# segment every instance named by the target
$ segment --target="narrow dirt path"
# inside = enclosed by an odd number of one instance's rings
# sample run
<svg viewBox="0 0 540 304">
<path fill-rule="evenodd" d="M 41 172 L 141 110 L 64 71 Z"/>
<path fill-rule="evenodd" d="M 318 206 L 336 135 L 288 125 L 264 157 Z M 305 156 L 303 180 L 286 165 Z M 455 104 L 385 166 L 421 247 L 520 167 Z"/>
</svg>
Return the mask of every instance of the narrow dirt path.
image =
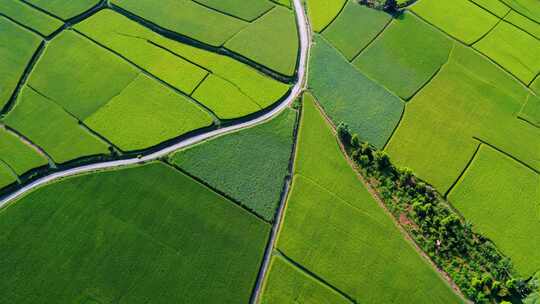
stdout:
<svg viewBox="0 0 540 304">
<path fill-rule="evenodd" d="M 297 24 L 300 42 L 299 62 L 297 72 L 297 81 L 286 98 L 278 105 L 268 112 L 251 120 L 238 123 L 202 134 L 196 135 L 152 153 L 142 157 L 136 157 L 128 159 L 96 163 L 68 169 L 50 174 L 36 180 L 12 193 L 7 195 L 0 200 L 0 209 L 25 194 L 41 186 L 59 179 L 90 172 L 109 169 L 119 168 L 144 163 L 159 159 L 177 150 L 191 146 L 206 140 L 242 129 L 251 127 L 265 122 L 273 118 L 279 114 L 298 98 L 305 86 L 307 61 L 310 41 L 310 33 L 307 18 L 305 14 L 300 0 L 293 0 L 294 6 L 296 12 Z"/>
</svg>

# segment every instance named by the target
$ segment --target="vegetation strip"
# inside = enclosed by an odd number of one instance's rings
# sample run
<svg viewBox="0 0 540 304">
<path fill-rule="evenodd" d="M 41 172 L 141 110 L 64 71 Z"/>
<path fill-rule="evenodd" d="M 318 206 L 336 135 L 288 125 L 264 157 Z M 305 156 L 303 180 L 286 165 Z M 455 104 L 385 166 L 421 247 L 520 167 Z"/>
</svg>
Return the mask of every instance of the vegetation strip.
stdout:
<svg viewBox="0 0 540 304">
<path fill-rule="evenodd" d="M 472 226 L 464 220 L 432 186 L 417 178 L 409 168 L 396 168 L 386 153 L 377 149 L 365 142 L 361 142 L 356 134 L 352 135 L 348 126 L 342 123 L 338 127 L 338 135 L 348 154 L 358 165 L 358 169 L 395 217 L 416 242 L 429 256 L 438 267 L 449 275 L 467 297 L 478 303 L 497 302 L 514 299 L 524 299 L 538 287 L 530 278 L 519 278 L 509 258 L 502 255 L 491 241 L 472 230 Z"/>
</svg>

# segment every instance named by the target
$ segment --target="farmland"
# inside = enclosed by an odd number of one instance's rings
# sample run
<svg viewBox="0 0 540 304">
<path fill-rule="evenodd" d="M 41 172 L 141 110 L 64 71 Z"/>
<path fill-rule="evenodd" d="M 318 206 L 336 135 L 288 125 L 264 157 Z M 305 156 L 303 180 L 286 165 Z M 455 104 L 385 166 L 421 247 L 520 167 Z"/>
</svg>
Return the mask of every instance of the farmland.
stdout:
<svg viewBox="0 0 540 304">
<path fill-rule="evenodd" d="M 0 6 L 0 232 L 0 303 L 430 303 L 535 304 L 540 296 L 540 246 L 540 39 L 540 5 L 537 0 L 367 1 L 350 0 L 4 0 Z"/>
<path fill-rule="evenodd" d="M 76 301 L 106 303 L 119 300 L 131 303 L 169 303 L 179 301 L 189 295 L 190 302 L 199 303 L 245 302 L 249 297 L 265 243 L 269 226 L 247 212 L 184 175 L 163 164 L 155 163 L 135 168 L 104 172 L 67 179 L 39 189 L 22 198 L 0 212 L 2 252 L 1 272 L 5 276 L 0 285 L 4 290 L 4 298 L 19 303 L 35 303 L 41 299 L 53 297 L 56 302 L 64 303 Z M 201 243 L 200 238 L 207 240 Z"/>
<path fill-rule="evenodd" d="M 414 302 L 444 303 L 461 302 L 434 270 L 430 268 L 402 237 L 390 219 L 378 205 L 359 181 L 342 155 L 334 137 L 315 105 L 312 97 L 308 94 L 305 98 L 298 145 L 297 164 L 293 185 L 287 204 L 283 225 L 279 234 L 277 248 L 289 258 L 323 279 L 329 284 L 358 302 L 378 303 L 408 300 Z M 405 278 L 416 277 L 414 282 Z M 319 151 L 314 155 L 308 151 Z"/>
<path fill-rule="evenodd" d="M 179 151 L 172 155 L 170 162 L 230 196 L 268 221 L 272 221 L 283 187 L 283 183 L 289 164 L 293 142 L 293 131 L 295 123 L 296 114 L 294 110 L 287 110 L 275 119 L 265 124 L 217 138 L 185 150 Z"/>
</svg>

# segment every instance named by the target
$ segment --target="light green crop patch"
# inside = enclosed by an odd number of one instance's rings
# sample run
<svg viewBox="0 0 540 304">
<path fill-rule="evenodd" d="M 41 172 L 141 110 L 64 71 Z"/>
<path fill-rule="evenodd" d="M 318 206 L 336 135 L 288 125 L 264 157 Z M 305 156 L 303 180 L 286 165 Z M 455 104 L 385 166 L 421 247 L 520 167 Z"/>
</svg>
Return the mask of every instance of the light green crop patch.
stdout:
<svg viewBox="0 0 540 304">
<path fill-rule="evenodd" d="M 439 31 L 424 22 L 414 15 L 406 12 L 389 26 L 380 37 L 355 59 L 353 64 L 368 76 L 384 86 L 402 98 L 408 99 L 424 85 L 441 67 L 448 59 L 454 42 Z"/>
<path fill-rule="evenodd" d="M 63 25 L 63 22 L 35 9 L 28 5 L 18 0 L 4 0 L 0 8 L 0 13 L 4 14 L 25 25 L 46 37 L 56 31 Z"/>
<path fill-rule="evenodd" d="M 296 112 L 288 109 L 278 116 L 266 123 L 213 139 L 171 155 L 170 161 L 193 176 L 200 178 L 213 187 L 233 198 L 249 209 L 268 221 L 272 221 L 280 200 L 285 178 L 287 174 L 292 149 Z"/>
<path fill-rule="evenodd" d="M 467 44 L 472 44 L 488 32 L 500 19 L 468 0 L 453 0 L 451 1 L 417 1 L 411 8 L 412 11 L 450 35 Z"/>
<path fill-rule="evenodd" d="M 292 7 L 291 2 L 291 0 L 270 0 L 273 2 L 284 6 L 290 8 Z"/>
<path fill-rule="evenodd" d="M 243 0 L 194 0 L 195 2 L 203 4 L 211 7 L 217 10 L 234 16 L 242 19 L 249 22 L 253 21 L 262 15 L 269 10 L 274 7 L 273 3 L 267 0 L 251 0 L 247 1 Z"/>
<path fill-rule="evenodd" d="M 312 31 L 319 33 L 333 21 L 345 5 L 348 0 L 335 0 L 331 1 L 325 0 L 306 0 L 307 10 L 311 25 Z"/>
<path fill-rule="evenodd" d="M 96 5 L 101 1 L 99 0 L 68 0 L 70 1 L 62 0 L 27 0 L 27 1 L 60 18 L 66 20 L 79 15 L 90 9 Z"/>
<path fill-rule="evenodd" d="M 8 279 L 0 281 L 0 287 L 7 289 L 1 294 L 12 303 L 33 304 L 50 298 L 54 303 L 112 303 L 120 299 L 130 304 L 159 303 L 210 303 L 248 303 L 261 264 L 271 227 L 248 212 L 185 175 L 161 163 L 152 163 L 126 169 L 100 172 L 64 179 L 32 191 L 0 211 L 0 227 L 3 236 L 0 240 L 2 251 L 2 273 Z"/>
<path fill-rule="evenodd" d="M 0 16 L 0 79 L 0 108 L 7 104 L 17 86 L 17 85 L 33 55 L 37 49 L 40 42 L 39 36 L 35 35 L 5 18 Z"/>
<path fill-rule="evenodd" d="M 221 119 L 232 119 L 242 117 L 260 110 L 262 109 L 255 103 L 249 97 L 242 93 L 240 89 L 229 82 L 221 78 L 214 75 L 208 76 L 193 94 L 193 98 L 207 107 Z"/>
<path fill-rule="evenodd" d="M 269 12 L 252 23 L 226 43 L 225 47 L 286 76 L 290 76 L 294 75 L 298 55 L 299 41 L 296 23 L 294 13 L 290 10 L 280 6 L 277 6 Z"/>
<path fill-rule="evenodd" d="M 410 101 L 400 124 L 388 145 L 387 150 L 397 165 L 413 168 L 421 178 L 428 181 L 443 193 L 454 183 L 469 161 L 478 145 L 476 138 L 491 144 L 519 159 L 533 168 L 540 169 L 540 160 L 537 155 L 540 148 L 540 129 L 515 117 L 520 111 L 529 93 L 520 82 L 485 58 L 469 48 L 456 44 L 449 62 L 433 80 Z"/>
<path fill-rule="evenodd" d="M 540 268 L 540 218 L 538 199 L 540 194 L 540 175 L 512 159 L 487 146 L 482 145 L 477 155 L 463 177 L 449 195 L 450 202 L 461 212 L 466 219 L 472 222 L 474 228 L 483 235 L 492 240 L 503 253 L 511 258 L 514 265 L 522 277 L 528 277 Z"/>
<path fill-rule="evenodd" d="M 65 31 L 48 44 L 47 48 L 35 67 L 28 81 L 31 86 L 51 99 L 82 121 L 88 117 L 115 96 L 137 76 L 138 71 L 119 57 L 73 31 Z"/>
<path fill-rule="evenodd" d="M 380 11 L 363 6 L 353 0 L 349 0 L 340 14 L 324 31 L 322 35 L 350 61 L 375 38 L 392 19 L 390 15 Z"/>
<path fill-rule="evenodd" d="M 536 23 L 540 23 L 540 5 L 538 5 L 538 1 L 534 0 L 500 0 L 510 7 L 516 11 L 530 19 L 534 20 Z"/>
<path fill-rule="evenodd" d="M 89 127 L 105 137 L 123 151 L 140 150 L 151 147 L 170 139 L 177 137 L 186 133 L 212 124 L 212 117 L 192 102 L 141 73 L 136 79 L 96 112 L 84 121 Z"/>
<path fill-rule="evenodd" d="M 191 94 L 195 88 L 207 74 L 206 70 L 189 62 L 183 58 L 172 53 L 155 44 L 165 38 L 134 22 L 125 17 L 110 10 L 103 10 L 92 17 L 75 26 L 77 30 L 120 54 L 155 76 L 187 94 Z"/>
<path fill-rule="evenodd" d="M 495 15 L 500 18 L 504 18 L 509 12 L 511 10 L 509 7 L 499 0 L 473 0 L 471 1 L 477 4 L 483 8 L 489 11 Z"/>
<path fill-rule="evenodd" d="M 10 185 L 16 182 L 17 181 L 16 177 L 9 167 L 4 163 L 0 161 L 0 189 L 1 189 Z"/>
<path fill-rule="evenodd" d="M 339 51 L 331 46 L 321 35 L 315 35 L 310 60 L 309 80 L 308 85 L 314 95 L 318 99 L 328 115 L 336 125 L 342 121 L 347 123 L 355 133 L 358 133 L 362 140 L 368 141 L 381 149 L 388 140 L 399 121 L 405 104 L 395 95 L 391 93 L 386 89 L 364 75 L 344 58 Z"/>
<path fill-rule="evenodd" d="M 312 303 L 341 304 L 348 304 L 351 302 L 335 291 L 323 284 L 288 261 L 279 254 L 275 254 L 271 259 L 269 270 L 262 293 L 261 304 L 268 304 L 295 303 Z"/>
<path fill-rule="evenodd" d="M 521 118 L 540 128 L 540 98 L 537 96 L 532 94 L 528 96 L 527 102 L 526 102 L 518 115 Z"/>
<path fill-rule="evenodd" d="M 403 238 L 389 217 L 377 203 L 363 185 L 345 159 L 338 146 L 337 141 L 315 106 L 313 99 L 308 97 L 304 101 L 302 119 L 297 152 L 298 170 L 295 175 L 278 239 L 277 248 L 289 258 L 317 275 L 330 285 L 343 292 L 359 303 L 461 303 L 459 299 L 441 278 Z"/>
<path fill-rule="evenodd" d="M 540 95 L 540 75 L 538 76 L 537 77 L 535 81 L 534 80 L 530 87 L 535 93 L 536 91 L 536 94 Z"/>
<path fill-rule="evenodd" d="M 21 175 L 34 168 L 44 166 L 48 163 L 47 159 L 25 143 L 20 140 L 17 136 L 3 128 L 0 128 L 0 160 L 9 165 L 17 175 Z"/>
<path fill-rule="evenodd" d="M 495 61 L 527 85 L 540 73 L 540 40 L 506 22 L 500 22 L 487 36 L 474 45 L 474 47 Z"/>
<path fill-rule="evenodd" d="M 504 20 L 518 27 L 539 39 L 540 39 L 540 24 L 533 21 L 514 11 L 511 11 L 505 18 Z"/>
<path fill-rule="evenodd" d="M 43 149 L 57 163 L 62 163 L 86 156 L 105 154 L 109 154 L 108 145 L 97 138 L 82 127 L 77 120 L 69 115 L 60 107 L 32 89 L 25 87 L 20 95 L 16 105 L 8 114 L 5 118 L 5 124 L 21 133 L 32 142 Z"/>
<path fill-rule="evenodd" d="M 239 19 L 229 16 L 208 8 L 190 0 L 162 0 L 158 2 L 151 0 L 111 0 L 112 4 L 116 5 L 158 25 L 167 29 L 214 46 L 221 46 L 238 32 L 249 24 Z"/>
</svg>

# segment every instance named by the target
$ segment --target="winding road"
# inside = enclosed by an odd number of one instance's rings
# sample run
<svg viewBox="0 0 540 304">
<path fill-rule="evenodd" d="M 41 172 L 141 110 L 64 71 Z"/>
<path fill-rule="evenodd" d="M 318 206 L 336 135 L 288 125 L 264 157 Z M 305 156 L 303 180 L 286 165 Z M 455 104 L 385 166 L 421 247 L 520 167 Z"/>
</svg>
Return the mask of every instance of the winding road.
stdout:
<svg viewBox="0 0 540 304">
<path fill-rule="evenodd" d="M 273 109 L 267 113 L 251 120 L 232 125 L 188 138 L 182 141 L 142 157 L 136 157 L 128 159 L 96 163 L 68 169 L 62 171 L 58 171 L 38 179 L 10 194 L 0 200 L 0 209 L 25 194 L 41 186 L 59 179 L 90 172 L 101 170 L 124 167 L 149 162 L 163 157 L 177 150 L 182 149 L 212 138 L 263 123 L 275 117 L 291 104 L 302 92 L 306 83 L 306 74 L 308 59 L 308 54 L 311 41 L 310 38 L 310 32 L 307 18 L 300 0 L 292 0 L 296 14 L 298 31 L 300 42 L 299 62 L 297 72 L 297 81 L 291 90 L 288 97 Z"/>
</svg>

